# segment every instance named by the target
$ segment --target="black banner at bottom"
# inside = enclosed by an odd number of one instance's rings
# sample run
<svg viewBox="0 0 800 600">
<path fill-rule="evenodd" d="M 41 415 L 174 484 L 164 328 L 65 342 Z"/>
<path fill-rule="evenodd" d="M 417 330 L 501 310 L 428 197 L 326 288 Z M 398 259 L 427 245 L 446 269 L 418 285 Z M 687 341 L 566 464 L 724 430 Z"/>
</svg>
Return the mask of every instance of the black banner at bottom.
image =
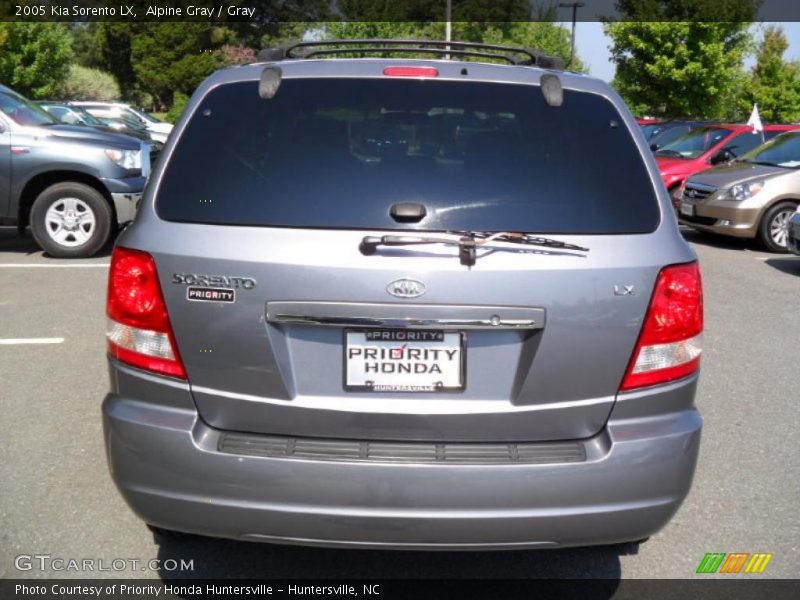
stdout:
<svg viewBox="0 0 800 600">
<path fill-rule="evenodd" d="M 735 600 L 779 600 L 800 598 L 800 580 L 782 580 L 726 578 L 703 579 L 687 580 L 490 580 L 404 580 L 400 579 L 370 580 L 199 580 L 50 579 L 0 580 L 0 595 L 2 599 L 62 600 L 97 599 L 107 600 L 196 599 L 250 598 L 257 599 L 284 598 L 363 598 L 381 600 L 435 600 L 483 598 L 495 600 L 549 598 L 605 598 L 626 599 L 693 598 Z"/>
</svg>

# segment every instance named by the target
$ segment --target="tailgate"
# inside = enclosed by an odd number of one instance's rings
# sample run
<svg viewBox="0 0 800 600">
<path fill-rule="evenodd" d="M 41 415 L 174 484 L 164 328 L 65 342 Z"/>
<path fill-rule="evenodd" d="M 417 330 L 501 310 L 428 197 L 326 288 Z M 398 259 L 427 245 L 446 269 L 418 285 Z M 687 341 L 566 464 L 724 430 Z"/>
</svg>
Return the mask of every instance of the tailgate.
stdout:
<svg viewBox="0 0 800 600">
<path fill-rule="evenodd" d="M 495 252 L 482 258 L 471 270 L 459 265 L 454 247 L 442 247 L 437 258 L 413 256 L 363 256 L 357 249 L 362 233 L 270 230 L 268 243 L 261 229 L 185 225 L 212 253 L 197 246 L 188 255 L 162 254 L 156 257 L 173 328 L 200 414 L 211 425 L 222 429 L 303 436 L 417 440 L 550 440 L 589 437 L 600 429 L 608 416 L 636 340 L 659 265 L 630 267 L 631 256 L 647 255 L 619 236 L 587 241 L 608 250 L 587 256 Z M 428 374 L 435 358 L 416 356 L 425 373 L 397 373 L 390 350 L 435 348 L 438 344 L 458 352 L 456 372 L 439 360 L 440 373 Z M 400 279 L 424 283 L 424 295 L 410 299 L 395 298 L 386 287 Z M 191 289 L 233 288 L 236 301 L 187 299 Z M 352 332 L 350 349 L 376 349 L 374 360 L 352 366 L 348 383 L 348 332 Z M 391 386 L 383 392 L 363 388 L 364 363 L 371 363 L 374 383 Z M 234 233 L 239 243 L 226 253 L 248 255 L 248 260 L 221 256 L 219 250 Z M 326 253 L 309 252 L 305 236 L 326 247 Z M 621 285 L 633 286 L 633 295 L 614 295 Z M 442 389 L 424 391 L 425 384 L 442 381 Z M 395 382 L 424 389 L 390 388 Z"/>
</svg>

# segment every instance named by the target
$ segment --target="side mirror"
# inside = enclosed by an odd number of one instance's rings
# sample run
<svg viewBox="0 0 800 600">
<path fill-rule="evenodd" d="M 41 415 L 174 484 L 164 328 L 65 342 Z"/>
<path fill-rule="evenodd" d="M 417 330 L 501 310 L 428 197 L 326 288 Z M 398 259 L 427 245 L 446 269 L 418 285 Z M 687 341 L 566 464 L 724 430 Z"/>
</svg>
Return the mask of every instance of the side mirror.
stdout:
<svg viewBox="0 0 800 600">
<path fill-rule="evenodd" d="M 729 150 L 723 149 L 709 159 L 710 164 L 714 165 L 718 165 L 724 163 L 731 162 L 735 157 Z"/>
</svg>

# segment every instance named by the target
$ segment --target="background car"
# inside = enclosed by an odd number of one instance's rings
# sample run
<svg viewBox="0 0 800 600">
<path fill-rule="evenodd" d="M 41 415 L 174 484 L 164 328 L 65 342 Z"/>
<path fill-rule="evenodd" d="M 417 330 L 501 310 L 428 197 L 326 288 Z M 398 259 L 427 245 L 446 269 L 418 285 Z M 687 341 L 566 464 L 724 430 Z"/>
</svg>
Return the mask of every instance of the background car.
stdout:
<svg viewBox="0 0 800 600">
<path fill-rule="evenodd" d="M 683 187 L 678 213 L 680 222 L 696 229 L 737 237 L 758 238 L 764 247 L 773 252 L 786 252 L 789 224 L 800 203 L 800 131 L 784 133 L 730 163 L 704 171 L 689 178 Z"/>
<path fill-rule="evenodd" d="M 41 107 L 0 84 L 0 223 L 17 226 L 22 231 L 29 224 L 36 243 L 54 257 L 86 257 L 95 253 L 105 244 L 118 225 L 123 225 L 133 219 L 149 173 L 151 144 L 135 138 L 82 125 L 71 126 L 62 123 Z"/>
<path fill-rule="evenodd" d="M 674 120 L 662 122 L 651 128 L 651 135 L 648 141 L 651 149 L 654 152 L 665 145 L 668 144 L 694 129 L 713 124 L 712 122 L 706 121 L 696 121 Z"/>
<path fill-rule="evenodd" d="M 39 105 L 63 123 L 70 125 L 83 125 L 114 133 L 120 133 L 148 141 L 152 141 L 152 137 L 144 127 L 130 125 L 121 120 L 101 119 L 96 117 L 81 107 L 69 104 L 49 101 L 37 101 Z"/>
<path fill-rule="evenodd" d="M 793 131 L 800 130 L 800 124 L 769 124 L 765 126 L 763 134 L 766 141 L 770 141 L 777 136 L 789 131 Z"/>
<path fill-rule="evenodd" d="M 663 124 L 663 120 L 648 118 L 637 118 L 636 120 L 646 139 L 650 139 L 660 131 Z"/>
<path fill-rule="evenodd" d="M 100 102 L 94 101 L 76 101 L 71 104 L 82 107 L 92 114 L 97 117 L 118 119 L 123 118 L 131 119 L 143 125 L 148 131 L 154 140 L 164 143 L 172 130 L 173 124 L 162 122 L 146 112 L 123 103 Z"/>
<path fill-rule="evenodd" d="M 121 133 L 125 133 L 134 131 L 141 135 L 145 134 L 162 143 L 163 134 L 156 134 L 156 137 L 153 137 L 153 132 L 147 129 L 141 121 L 127 114 L 121 114 L 115 117 L 109 116 L 93 116 L 111 128 Z"/>
<path fill-rule="evenodd" d="M 688 132 L 655 151 L 655 155 L 663 181 L 669 192 L 676 207 L 680 201 L 679 189 L 686 179 L 695 173 L 732 160 L 743 155 L 764 143 L 765 137 L 773 132 L 786 132 L 786 125 L 768 125 L 764 127 L 764 134 L 755 133 L 751 126 L 732 124 L 715 124 L 691 128 Z"/>
</svg>

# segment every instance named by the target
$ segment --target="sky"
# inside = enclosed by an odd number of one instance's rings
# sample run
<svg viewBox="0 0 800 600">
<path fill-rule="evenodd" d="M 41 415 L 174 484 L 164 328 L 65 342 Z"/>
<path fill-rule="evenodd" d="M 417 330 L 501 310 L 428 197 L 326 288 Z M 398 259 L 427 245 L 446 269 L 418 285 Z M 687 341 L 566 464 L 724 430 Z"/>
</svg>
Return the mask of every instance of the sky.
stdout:
<svg viewBox="0 0 800 600">
<path fill-rule="evenodd" d="M 609 39 L 604 35 L 601 22 L 577 22 L 576 27 L 576 52 L 583 62 L 589 66 L 591 75 L 610 82 L 614 75 L 614 65 L 609 62 Z M 786 59 L 800 60 L 800 23 L 794 22 L 786 22 L 782 23 L 764 23 L 755 26 L 757 39 L 760 39 L 759 29 L 767 25 L 776 25 L 782 27 L 787 36 L 790 45 L 785 55 Z M 753 65 L 754 59 L 751 55 L 744 64 L 748 68 Z M 565 23 L 566 27 L 571 27 L 571 23 Z"/>
</svg>

